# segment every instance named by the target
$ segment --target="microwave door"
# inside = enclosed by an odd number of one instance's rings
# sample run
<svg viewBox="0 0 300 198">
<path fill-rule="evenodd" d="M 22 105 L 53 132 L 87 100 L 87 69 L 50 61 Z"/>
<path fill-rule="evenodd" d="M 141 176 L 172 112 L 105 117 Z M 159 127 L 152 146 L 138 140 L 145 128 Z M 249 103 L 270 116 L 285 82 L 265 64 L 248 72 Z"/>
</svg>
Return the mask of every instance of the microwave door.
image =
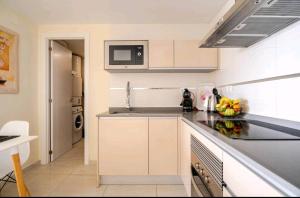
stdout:
<svg viewBox="0 0 300 198">
<path fill-rule="evenodd" d="M 128 46 L 110 46 L 109 49 L 109 65 L 134 65 L 134 56 L 132 47 Z"/>
<path fill-rule="evenodd" d="M 131 51 L 130 49 L 126 49 L 120 50 L 122 49 L 116 49 L 115 51 L 114 49 L 113 56 L 113 61 L 116 62 L 127 62 L 132 63 L 132 58 Z"/>
</svg>

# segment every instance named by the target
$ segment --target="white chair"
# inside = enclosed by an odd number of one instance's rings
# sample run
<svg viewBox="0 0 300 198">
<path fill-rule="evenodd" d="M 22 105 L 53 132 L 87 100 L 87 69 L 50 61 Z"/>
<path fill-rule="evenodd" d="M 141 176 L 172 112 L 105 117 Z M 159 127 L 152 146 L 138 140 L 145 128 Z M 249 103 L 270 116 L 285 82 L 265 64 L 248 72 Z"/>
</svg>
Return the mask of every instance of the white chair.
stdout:
<svg viewBox="0 0 300 198">
<path fill-rule="evenodd" d="M 29 136 L 29 123 L 25 121 L 10 121 L 3 126 L 0 131 L 0 136 Z M 0 152 L 0 180 L 6 182 L 1 186 L 0 184 L 0 192 L 5 185 L 7 181 L 13 182 L 14 181 L 11 177 L 11 176 L 13 172 L 13 166 L 11 158 L 11 154 L 10 151 L 2 151 L 4 152 Z M 18 147 L 21 162 L 21 166 L 22 165 L 28 160 L 30 152 L 30 147 L 29 143 L 27 143 Z"/>
</svg>

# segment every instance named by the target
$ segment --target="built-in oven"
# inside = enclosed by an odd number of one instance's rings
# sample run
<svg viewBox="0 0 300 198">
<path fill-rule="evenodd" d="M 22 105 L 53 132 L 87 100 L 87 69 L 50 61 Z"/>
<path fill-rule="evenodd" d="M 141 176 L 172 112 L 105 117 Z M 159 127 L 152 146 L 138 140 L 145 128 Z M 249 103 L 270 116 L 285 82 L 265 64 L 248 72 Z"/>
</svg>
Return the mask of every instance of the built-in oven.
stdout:
<svg viewBox="0 0 300 198">
<path fill-rule="evenodd" d="M 105 41 L 105 69 L 109 70 L 132 69 L 147 69 L 148 67 L 148 41 Z"/>
<path fill-rule="evenodd" d="M 224 184 L 223 179 L 223 162 L 217 157 L 203 144 L 196 138 L 193 135 L 191 138 L 191 150 L 192 148 L 191 157 L 191 161 L 192 183 L 192 187 L 191 191 L 192 193 L 192 197 L 223 197 L 223 188 Z"/>
</svg>

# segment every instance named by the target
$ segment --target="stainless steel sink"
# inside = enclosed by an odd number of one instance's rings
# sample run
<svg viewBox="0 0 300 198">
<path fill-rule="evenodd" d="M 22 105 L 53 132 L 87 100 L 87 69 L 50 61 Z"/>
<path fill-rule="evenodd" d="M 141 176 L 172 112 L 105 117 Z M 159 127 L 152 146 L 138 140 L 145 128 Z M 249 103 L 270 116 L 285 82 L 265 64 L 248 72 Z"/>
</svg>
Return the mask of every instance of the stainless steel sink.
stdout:
<svg viewBox="0 0 300 198">
<path fill-rule="evenodd" d="M 126 115 L 130 116 L 135 115 L 140 116 L 144 114 L 146 115 L 153 114 L 178 114 L 181 112 L 181 108 L 144 108 L 129 108 L 131 109 L 123 108 L 110 108 L 109 111 L 110 114 L 115 115 L 122 115 L 126 116 Z"/>
<path fill-rule="evenodd" d="M 109 114 L 120 115 L 132 115 L 139 114 L 139 115 L 144 113 L 132 111 L 130 112 L 112 112 Z"/>
</svg>

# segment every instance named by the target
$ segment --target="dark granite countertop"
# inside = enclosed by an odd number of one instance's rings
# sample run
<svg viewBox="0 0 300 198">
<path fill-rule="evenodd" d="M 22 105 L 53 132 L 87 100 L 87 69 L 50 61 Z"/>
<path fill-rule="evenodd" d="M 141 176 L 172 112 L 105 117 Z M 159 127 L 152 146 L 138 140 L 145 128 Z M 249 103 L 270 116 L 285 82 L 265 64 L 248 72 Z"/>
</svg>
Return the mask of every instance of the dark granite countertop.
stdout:
<svg viewBox="0 0 300 198">
<path fill-rule="evenodd" d="M 137 113 L 112 114 L 112 113 L 107 112 L 96 116 L 100 117 L 148 117 L 155 116 L 159 117 L 172 116 L 181 116 L 183 120 L 197 131 L 213 142 L 226 152 L 243 164 L 255 173 L 287 196 L 300 196 L 300 141 L 282 141 L 278 140 L 274 141 L 252 141 L 231 139 L 221 134 L 215 130 L 206 126 L 198 121 L 206 121 L 210 119 L 216 119 L 221 117 L 217 114 L 213 113 L 201 112 L 182 113 L 179 108 L 157 108 L 153 109 L 149 108 L 139 108 Z M 234 118 L 237 119 L 246 119 L 257 120 L 293 128 L 300 129 L 300 123 L 296 122 L 248 114 L 247 114 Z"/>
<path fill-rule="evenodd" d="M 208 114 L 205 112 L 196 112 L 192 113 L 183 113 L 183 120 L 192 127 L 217 145 L 233 157 L 250 169 L 259 176 L 286 195 L 291 196 L 300 196 L 300 141 L 257 141 L 237 140 L 231 139 L 227 137 L 199 122 L 200 121 L 206 121 L 212 117 L 215 119 L 220 116 L 216 114 Z M 253 115 L 245 115 L 238 118 L 267 121 L 288 126 L 300 127 L 300 123 L 276 119 Z"/>
</svg>

